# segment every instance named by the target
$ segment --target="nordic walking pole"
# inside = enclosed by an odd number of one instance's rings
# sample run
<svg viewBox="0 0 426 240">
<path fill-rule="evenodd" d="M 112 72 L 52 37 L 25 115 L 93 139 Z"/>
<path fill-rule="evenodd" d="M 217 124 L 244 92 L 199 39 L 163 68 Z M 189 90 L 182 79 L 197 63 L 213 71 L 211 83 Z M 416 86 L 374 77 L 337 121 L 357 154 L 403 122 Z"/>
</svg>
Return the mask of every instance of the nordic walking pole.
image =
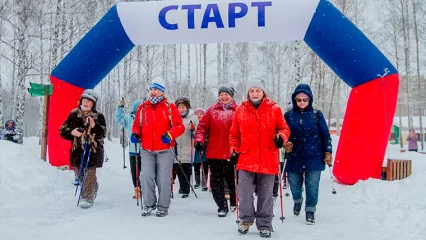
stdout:
<svg viewBox="0 0 426 240">
<path fill-rule="evenodd" d="M 190 186 L 191 190 L 197 199 L 198 199 L 198 198 L 197 194 L 196 194 L 194 189 L 188 178 L 183 169 L 181 161 L 180 161 L 174 152 L 172 147 L 170 145 L 170 150 L 178 163 L 179 166 L 185 179 Z"/>
<path fill-rule="evenodd" d="M 79 184 L 80 186 L 80 179 L 82 171 L 84 159 L 84 155 L 85 156 L 88 143 L 87 138 L 84 145 L 84 150 L 82 156 L 79 170 L 77 181 L 78 182 L 74 184 L 76 185 L 75 196 L 76 196 L 78 189 Z M 77 130 L 82 133 L 84 133 L 84 130 L 80 128 Z"/>
<path fill-rule="evenodd" d="M 122 131 L 122 137 L 123 135 L 122 140 L 123 156 L 123 169 L 124 169 L 128 168 L 126 167 L 125 158 L 125 130 L 123 126 Z"/>
<path fill-rule="evenodd" d="M 205 173 L 203 160 L 202 155 L 203 157 L 203 151 L 200 151 L 200 157 L 201 169 L 203 178 L 204 186 L 205 187 L 207 187 L 206 173 Z"/>
<path fill-rule="evenodd" d="M 137 198 L 137 204 L 139 207 L 139 200 L 140 198 L 140 202 L 141 210 L 143 210 L 142 197 L 141 185 L 139 177 L 140 173 L 139 164 L 138 149 L 138 145 L 139 144 L 135 143 L 135 147 L 136 153 L 135 160 L 136 167 L 135 165 L 136 173 L 136 182 L 137 190 L 139 193 L 139 198 Z"/>
<path fill-rule="evenodd" d="M 332 164 L 328 164 L 329 169 L 330 177 L 332 181 L 331 180 L 332 186 L 332 190 L 333 188 L 332 193 L 335 194 L 337 193 L 334 187 L 334 183 L 333 176 L 331 170 Z"/>
<path fill-rule="evenodd" d="M 282 174 L 280 160 L 279 163 L 279 181 L 280 185 L 279 183 L 280 193 L 280 205 L 281 215 L 280 220 L 283 222 L 285 218 L 284 215 L 283 201 L 282 188 Z"/>
<path fill-rule="evenodd" d="M 92 144 L 89 144 L 89 151 L 88 156 L 87 158 L 85 167 L 83 173 L 84 173 L 83 176 L 82 183 L 80 189 L 80 193 L 78 199 L 77 206 L 79 206 L 79 202 L 81 198 L 84 186 L 86 175 L 87 177 L 87 173 L 88 163 L 89 163 L 92 150 Z"/>
<path fill-rule="evenodd" d="M 238 190 L 238 184 L 237 175 L 236 166 L 234 166 L 234 179 L 235 189 L 236 205 L 236 221 L 235 221 L 238 225 L 241 222 L 239 218 L 239 207 Z"/>
</svg>

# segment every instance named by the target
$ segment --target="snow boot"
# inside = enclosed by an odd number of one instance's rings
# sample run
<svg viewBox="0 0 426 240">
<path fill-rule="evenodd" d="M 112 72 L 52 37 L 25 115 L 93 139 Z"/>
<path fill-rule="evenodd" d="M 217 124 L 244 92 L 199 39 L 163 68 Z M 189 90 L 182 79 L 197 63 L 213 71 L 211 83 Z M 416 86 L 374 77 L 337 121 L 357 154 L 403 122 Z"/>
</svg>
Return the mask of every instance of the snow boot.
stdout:
<svg viewBox="0 0 426 240">
<path fill-rule="evenodd" d="M 164 210 L 158 210 L 156 213 L 156 217 L 164 217 L 168 215 L 168 211 Z"/>
<path fill-rule="evenodd" d="M 260 230 L 260 237 L 265 238 L 269 238 L 271 237 L 271 233 L 272 231 L 264 229 L 262 230 Z"/>
<path fill-rule="evenodd" d="M 230 211 L 226 208 L 222 208 L 224 209 L 219 209 L 218 212 L 218 217 L 226 217 L 228 212 Z"/>
<path fill-rule="evenodd" d="M 300 203 L 294 203 L 294 205 L 293 212 L 295 216 L 299 216 L 302 206 L 303 201 L 303 197 L 302 200 Z"/>
<path fill-rule="evenodd" d="M 308 225 L 314 225 L 315 223 L 315 219 L 314 212 L 306 212 L 306 221 Z"/>
<path fill-rule="evenodd" d="M 203 187 L 202 190 L 204 192 L 208 191 L 208 188 L 207 187 Z"/>
<path fill-rule="evenodd" d="M 79 204 L 79 207 L 83 209 L 87 209 L 93 206 L 93 202 L 92 200 L 82 199 Z"/>
<path fill-rule="evenodd" d="M 148 207 L 150 206 L 145 206 L 143 209 L 142 213 L 140 214 L 143 216 L 149 216 L 151 215 L 152 211 L 156 209 L 156 206 Z"/>
<path fill-rule="evenodd" d="M 231 212 L 235 212 L 237 207 L 235 206 L 230 206 L 230 210 Z"/>
<path fill-rule="evenodd" d="M 250 227 L 253 223 L 251 222 L 240 222 L 238 229 L 238 232 L 241 234 L 246 234 L 248 231 Z"/>
<path fill-rule="evenodd" d="M 189 196 L 189 194 L 184 194 L 183 193 L 182 198 L 188 198 Z"/>
</svg>

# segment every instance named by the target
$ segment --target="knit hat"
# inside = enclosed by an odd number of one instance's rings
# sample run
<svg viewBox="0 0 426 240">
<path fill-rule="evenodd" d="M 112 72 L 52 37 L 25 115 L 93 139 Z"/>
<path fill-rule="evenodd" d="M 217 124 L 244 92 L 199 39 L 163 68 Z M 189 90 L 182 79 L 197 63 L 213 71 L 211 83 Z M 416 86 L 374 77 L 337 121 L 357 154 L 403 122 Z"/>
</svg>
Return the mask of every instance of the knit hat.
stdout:
<svg viewBox="0 0 426 240">
<path fill-rule="evenodd" d="M 249 80 L 247 84 L 247 92 L 252 88 L 258 88 L 262 89 L 265 94 L 266 94 L 265 81 L 262 79 L 258 77 L 254 77 Z"/>
<path fill-rule="evenodd" d="M 233 87 L 223 86 L 221 86 L 218 91 L 218 95 L 219 95 L 224 92 L 227 93 L 233 98 L 234 94 L 235 91 Z"/>
<path fill-rule="evenodd" d="M 199 108 L 197 108 L 196 110 L 195 108 L 194 114 L 200 113 L 205 114 L 205 111 L 203 109 Z"/>
<path fill-rule="evenodd" d="M 87 99 L 93 102 L 94 103 L 96 103 L 98 99 L 98 96 L 96 92 L 92 89 L 86 89 L 83 93 L 80 98 L 80 100 L 85 99 Z"/>
<path fill-rule="evenodd" d="M 182 97 L 178 98 L 175 102 L 175 105 L 178 106 L 180 104 L 184 104 L 188 110 L 189 109 L 191 108 L 190 102 L 190 99 L 186 97 Z"/>
<path fill-rule="evenodd" d="M 158 78 L 153 79 L 151 82 L 150 87 L 149 85 L 149 90 L 153 89 L 152 88 L 162 91 L 164 93 L 166 90 L 165 83 L 163 79 L 158 77 Z"/>
</svg>

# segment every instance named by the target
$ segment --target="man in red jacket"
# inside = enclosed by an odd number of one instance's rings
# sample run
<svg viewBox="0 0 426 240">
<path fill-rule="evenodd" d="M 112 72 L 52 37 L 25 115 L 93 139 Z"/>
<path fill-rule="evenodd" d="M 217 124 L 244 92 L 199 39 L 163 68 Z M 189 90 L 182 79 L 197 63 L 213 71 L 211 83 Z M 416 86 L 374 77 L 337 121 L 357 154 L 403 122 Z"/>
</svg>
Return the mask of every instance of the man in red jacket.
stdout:
<svg viewBox="0 0 426 240">
<path fill-rule="evenodd" d="M 153 210 L 158 209 L 156 216 L 161 217 L 167 216 L 170 203 L 171 187 L 171 175 L 173 166 L 174 156 L 171 149 L 175 146 L 175 139 L 184 133 L 185 128 L 183 125 L 181 116 L 177 108 L 173 103 L 169 103 L 164 94 L 165 90 L 165 85 L 162 79 L 154 79 L 151 84 L 149 90 L 149 99 L 140 105 L 135 115 L 135 119 L 133 123 L 131 141 L 133 143 L 141 142 L 142 148 L 141 157 L 142 161 L 141 174 L 141 184 L 143 195 L 143 200 L 144 208 L 141 216 L 149 216 Z M 155 185 L 157 185 L 159 194 L 158 201 L 155 191 Z"/>
</svg>

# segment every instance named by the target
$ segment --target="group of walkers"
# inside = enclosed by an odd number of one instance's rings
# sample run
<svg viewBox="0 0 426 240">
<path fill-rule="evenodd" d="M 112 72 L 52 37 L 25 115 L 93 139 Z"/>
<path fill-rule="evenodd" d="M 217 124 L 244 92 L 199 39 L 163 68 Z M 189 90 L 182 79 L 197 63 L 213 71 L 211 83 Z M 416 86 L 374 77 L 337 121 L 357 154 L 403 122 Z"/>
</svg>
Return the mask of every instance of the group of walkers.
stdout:
<svg viewBox="0 0 426 240">
<path fill-rule="evenodd" d="M 262 79 L 256 78 L 249 80 L 245 92 L 248 98 L 239 105 L 233 99 L 235 91 L 232 87 L 223 86 L 218 89 L 218 101 L 206 110 L 200 109 L 193 110 L 189 99 L 185 97 L 177 98 L 173 104 L 165 97 L 166 87 L 162 79 L 157 78 L 152 81 L 149 87 L 149 97 L 144 101 L 138 100 L 134 101 L 130 115 L 125 115 L 123 100 L 116 110 L 115 121 L 130 133 L 130 146 L 129 150 L 132 179 L 135 190 L 134 198 L 141 199 L 143 205 L 142 216 L 150 216 L 155 209 L 157 217 L 168 216 L 173 184 L 178 179 L 182 198 L 188 198 L 192 187 L 190 182 L 193 166 L 195 183 L 194 187 L 207 191 L 207 182 L 209 178 L 212 195 L 217 206 L 217 217 L 225 217 L 229 212 L 237 211 L 240 222 L 238 232 L 244 235 L 255 222 L 261 237 L 270 237 L 273 230 L 272 226 L 274 197 L 276 197 L 277 182 L 281 181 L 282 172 L 286 172 L 294 201 L 293 214 L 299 216 L 303 202 L 302 189 L 305 183 L 306 199 L 305 203 L 306 221 L 312 225 L 315 221 L 314 215 L 318 199 L 319 183 L 321 171 L 325 169 L 325 164 L 332 164 L 332 149 L 330 135 L 323 114 L 312 107 L 313 96 L 308 84 L 299 84 L 292 96 L 292 109 L 284 113 L 278 104 L 270 98 Z M 105 118 L 96 109 L 97 96 L 93 90 L 86 90 L 82 95 L 78 107 L 72 111 L 60 129 L 61 136 L 72 142 L 70 165 L 74 166 L 77 178 L 81 178 L 81 161 L 89 155 L 86 180 L 81 180 L 83 189 L 80 206 L 84 208 L 92 207 L 99 185 L 96 179 L 96 168 L 102 167 L 103 157 L 103 141 L 106 131 Z M 283 147 L 285 151 L 286 163 L 280 163 L 280 151 Z M 230 192 L 229 205 L 225 195 L 225 188 Z"/>
</svg>

